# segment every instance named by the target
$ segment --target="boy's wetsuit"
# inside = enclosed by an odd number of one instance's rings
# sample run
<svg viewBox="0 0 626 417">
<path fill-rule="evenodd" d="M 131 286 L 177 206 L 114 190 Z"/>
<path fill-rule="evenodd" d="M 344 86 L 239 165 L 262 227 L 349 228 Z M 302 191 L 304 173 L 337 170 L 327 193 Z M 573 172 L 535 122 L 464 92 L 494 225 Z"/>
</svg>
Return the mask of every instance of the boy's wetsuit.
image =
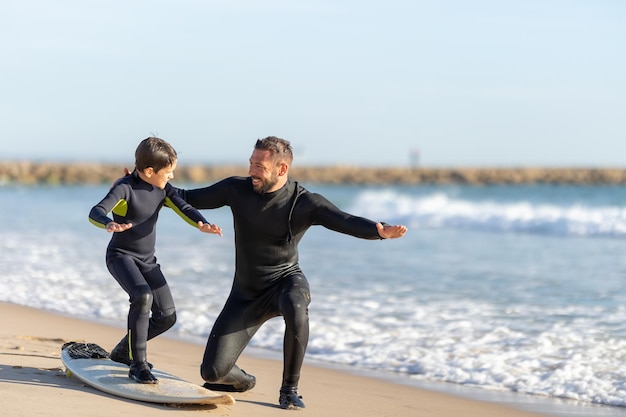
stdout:
<svg viewBox="0 0 626 417">
<path fill-rule="evenodd" d="M 124 290 L 129 294 L 130 308 L 128 316 L 128 333 L 119 345 L 126 346 L 131 359 L 140 362 L 146 361 L 146 342 L 172 327 L 176 320 L 174 301 L 168 285 L 155 256 L 156 224 L 160 209 L 165 205 L 173 209 L 186 221 L 197 228 L 197 221 L 207 222 L 199 212 L 180 198 L 175 189 L 168 183 L 163 190 L 145 182 L 135 172 L 119 180 L 103 199 L 90 210 L 89 219 L 92 224 L 102 228 L 112 221 L 122 224 L 131 223 L 132 227 L 122 232 L 113 233 L 106 252 L 106 264 L 109 271 Z M 107 216 L 111 211 L 114 219 Z"/>
<path fill-rule="evenodd" d="M 365 239 L 380 239 L 375 222 L 343 212 L 321 195 L 309 192 L 296 182 L 290 181 L 280 189 L 272 193 L 260 194 L 254 191 L 250 177 L 230 177 L 205 188 L 179 191 L 185 200 L 198 209 L 211 209 L 229 205 L 233 214 L 236 252 L 236 266 L 234 280 L 230 294 L 209 336 L 201 367 L 201 375 L 205 381 L 226 384 L 241 380 L 242 372 L 234 363 L 259 327 L 270 318 L 283 315 L 285 321 L 283 387 L 297 386 L 309 336 L 308 307 L 310 300 L 309 284 L 298 264 L 298 244 L 308 228 L 313 225 L 320 225 L 332 230 Z"/>
</svg>

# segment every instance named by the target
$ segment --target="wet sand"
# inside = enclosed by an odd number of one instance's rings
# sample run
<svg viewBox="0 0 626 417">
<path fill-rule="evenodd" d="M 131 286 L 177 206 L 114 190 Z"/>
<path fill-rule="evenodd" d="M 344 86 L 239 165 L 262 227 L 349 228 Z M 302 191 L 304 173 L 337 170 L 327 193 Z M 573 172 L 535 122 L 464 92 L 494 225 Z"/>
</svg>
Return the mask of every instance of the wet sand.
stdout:
<svg viewBox="0 0 626 417">
<path fill-rule="evenodd" d="M 65 375 L 64 367 L 60 359 L 61 346 L 67 341 L 79 341 L 96 343 L 108 349 L 120 338 L 123 328 L 83 320 L 35 309 L 0 302 L 0 313 L 3 323 L 0 329 L 0 398 L 3 417 L 61 415 L 68 417 L 132 415 L 136 416 L 195 415 L 199 412 L 219 416 L 242 416 L 271 417 L 294 412 L 296 416 L 355 417 L 522 417 L 549 415 L 528 412 L 506 404 L 472 399 L 355 374 L 325 366 L 305 365 L 300 389 L 306 405 L 305 409 L 292 411 L 278 409 L 277 403 L 282 365 L 280 361 L 255 357 L 244 353 L 238 365 L 257 377 L 257 386 L 249 392 L 232 394 L 236 401 L 235 405 L 201 406 L 172 406 L 139 402 L 122 399 L 101 392 Z M 199 364 L 203 351 L 203 345 L 161 336 L 149 342 L 150 361 L 160 369 L 201 385 Z"/>
</svg>

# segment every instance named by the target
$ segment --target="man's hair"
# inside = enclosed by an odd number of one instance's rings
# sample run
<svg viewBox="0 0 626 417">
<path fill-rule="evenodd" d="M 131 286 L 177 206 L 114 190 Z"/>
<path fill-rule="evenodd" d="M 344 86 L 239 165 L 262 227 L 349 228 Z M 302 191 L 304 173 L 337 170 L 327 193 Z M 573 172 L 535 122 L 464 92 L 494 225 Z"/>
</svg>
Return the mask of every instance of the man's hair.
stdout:
<svg viewBox="0 0 626 417">
<path fill-rule="evenodd" d="M 136 169 L 141 170 L 151 167 L 156 172 L 175 163 L 177 159 L 177 154 L 173 147 L 169 143 L 162 139 L 155 137 L 148 137 L 140 142 L 135 153 L 135 165 Z"/>
<path fill-rule="evenodd" d="M 276 162 L 278 164 L 284 161 L 291 165 L 293 158 L 293 153 L 291 145 L 289 141 L 274 136 L 270 136 L 263 139 L 258 139 L 255 145 L 255 149 L 264 150 L 268 150 L 272 155 L 272 157 Z"/>
</svg>

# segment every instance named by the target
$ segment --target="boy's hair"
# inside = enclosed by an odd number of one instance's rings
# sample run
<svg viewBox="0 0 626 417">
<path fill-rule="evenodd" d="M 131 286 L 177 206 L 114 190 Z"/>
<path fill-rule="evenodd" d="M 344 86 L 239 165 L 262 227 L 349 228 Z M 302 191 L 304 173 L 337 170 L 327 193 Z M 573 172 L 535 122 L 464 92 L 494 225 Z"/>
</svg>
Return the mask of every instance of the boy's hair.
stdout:
<svg viewBox="0 0 626 417">
<path fill-rule="evenodd" d="M 270 136 L 263 139 L 258 139 L 255 145 L 255 149 L 266 150 L 270 151 L 274 160 L 279 164 L 282 162 L 286 162 L 291 165 L 293 158 L 293 153 L 292 148 L 289 141 L 274 136 Z"/>
<path fill-rule="evenodd" d="M 177 159 L 177 154 L 173 147 L 169 143 L 162 139 L 155 137 L 148 137 L 140 142 L 135 153 L 135 166 L 137 170 L 143 170 L 151 166 L 155 172 L 156 172 L 175 163 Z"/>
</svg>

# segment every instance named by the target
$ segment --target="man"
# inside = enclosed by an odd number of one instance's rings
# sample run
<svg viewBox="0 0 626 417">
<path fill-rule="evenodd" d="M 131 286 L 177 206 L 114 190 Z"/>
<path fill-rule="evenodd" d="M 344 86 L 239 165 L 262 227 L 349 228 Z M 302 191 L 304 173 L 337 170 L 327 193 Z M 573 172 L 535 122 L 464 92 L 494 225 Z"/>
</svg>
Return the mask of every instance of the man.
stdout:
<svg viewBox="0 0 626 417">
<path fill-rule="evenodd" d="M 288 172 L 293 159 L 292 148 L 288 141 L 275 137 L 269 137 L 257 141 L 249 163 L 249 177 L 229 177 L 205 188 L 178 191 L 183 199 L 198 209 L 212 209 L 224 206 L 230 206 L 234 220 L 236 259 L 236 268 L 231 292 L 209 336 L 201 367 L 201 374 L 207 389 L 236 392 L 241 392 L 254 388 L 256 381 L 255 377 L 244 372 L 234 364 L 260 326 L 273 317 L 282 316 L 285 322 L 283 375 L 279 398 L 280 407 L 286 409 L 305 408 L 297 389 L 309 335 L 308 308 L 310 301 L 309 284 L 298 264 L 298 244 L 308 228 L 313 225 L 321 225 L 331 230 L 365 239 L 379 239 L 400 238 L 408 229 L 402 225 L 391 226 L 348 214 L 340 210 L 321 195 L 309 192 L 296 182 L 288 179 Z"/>
</svg>

